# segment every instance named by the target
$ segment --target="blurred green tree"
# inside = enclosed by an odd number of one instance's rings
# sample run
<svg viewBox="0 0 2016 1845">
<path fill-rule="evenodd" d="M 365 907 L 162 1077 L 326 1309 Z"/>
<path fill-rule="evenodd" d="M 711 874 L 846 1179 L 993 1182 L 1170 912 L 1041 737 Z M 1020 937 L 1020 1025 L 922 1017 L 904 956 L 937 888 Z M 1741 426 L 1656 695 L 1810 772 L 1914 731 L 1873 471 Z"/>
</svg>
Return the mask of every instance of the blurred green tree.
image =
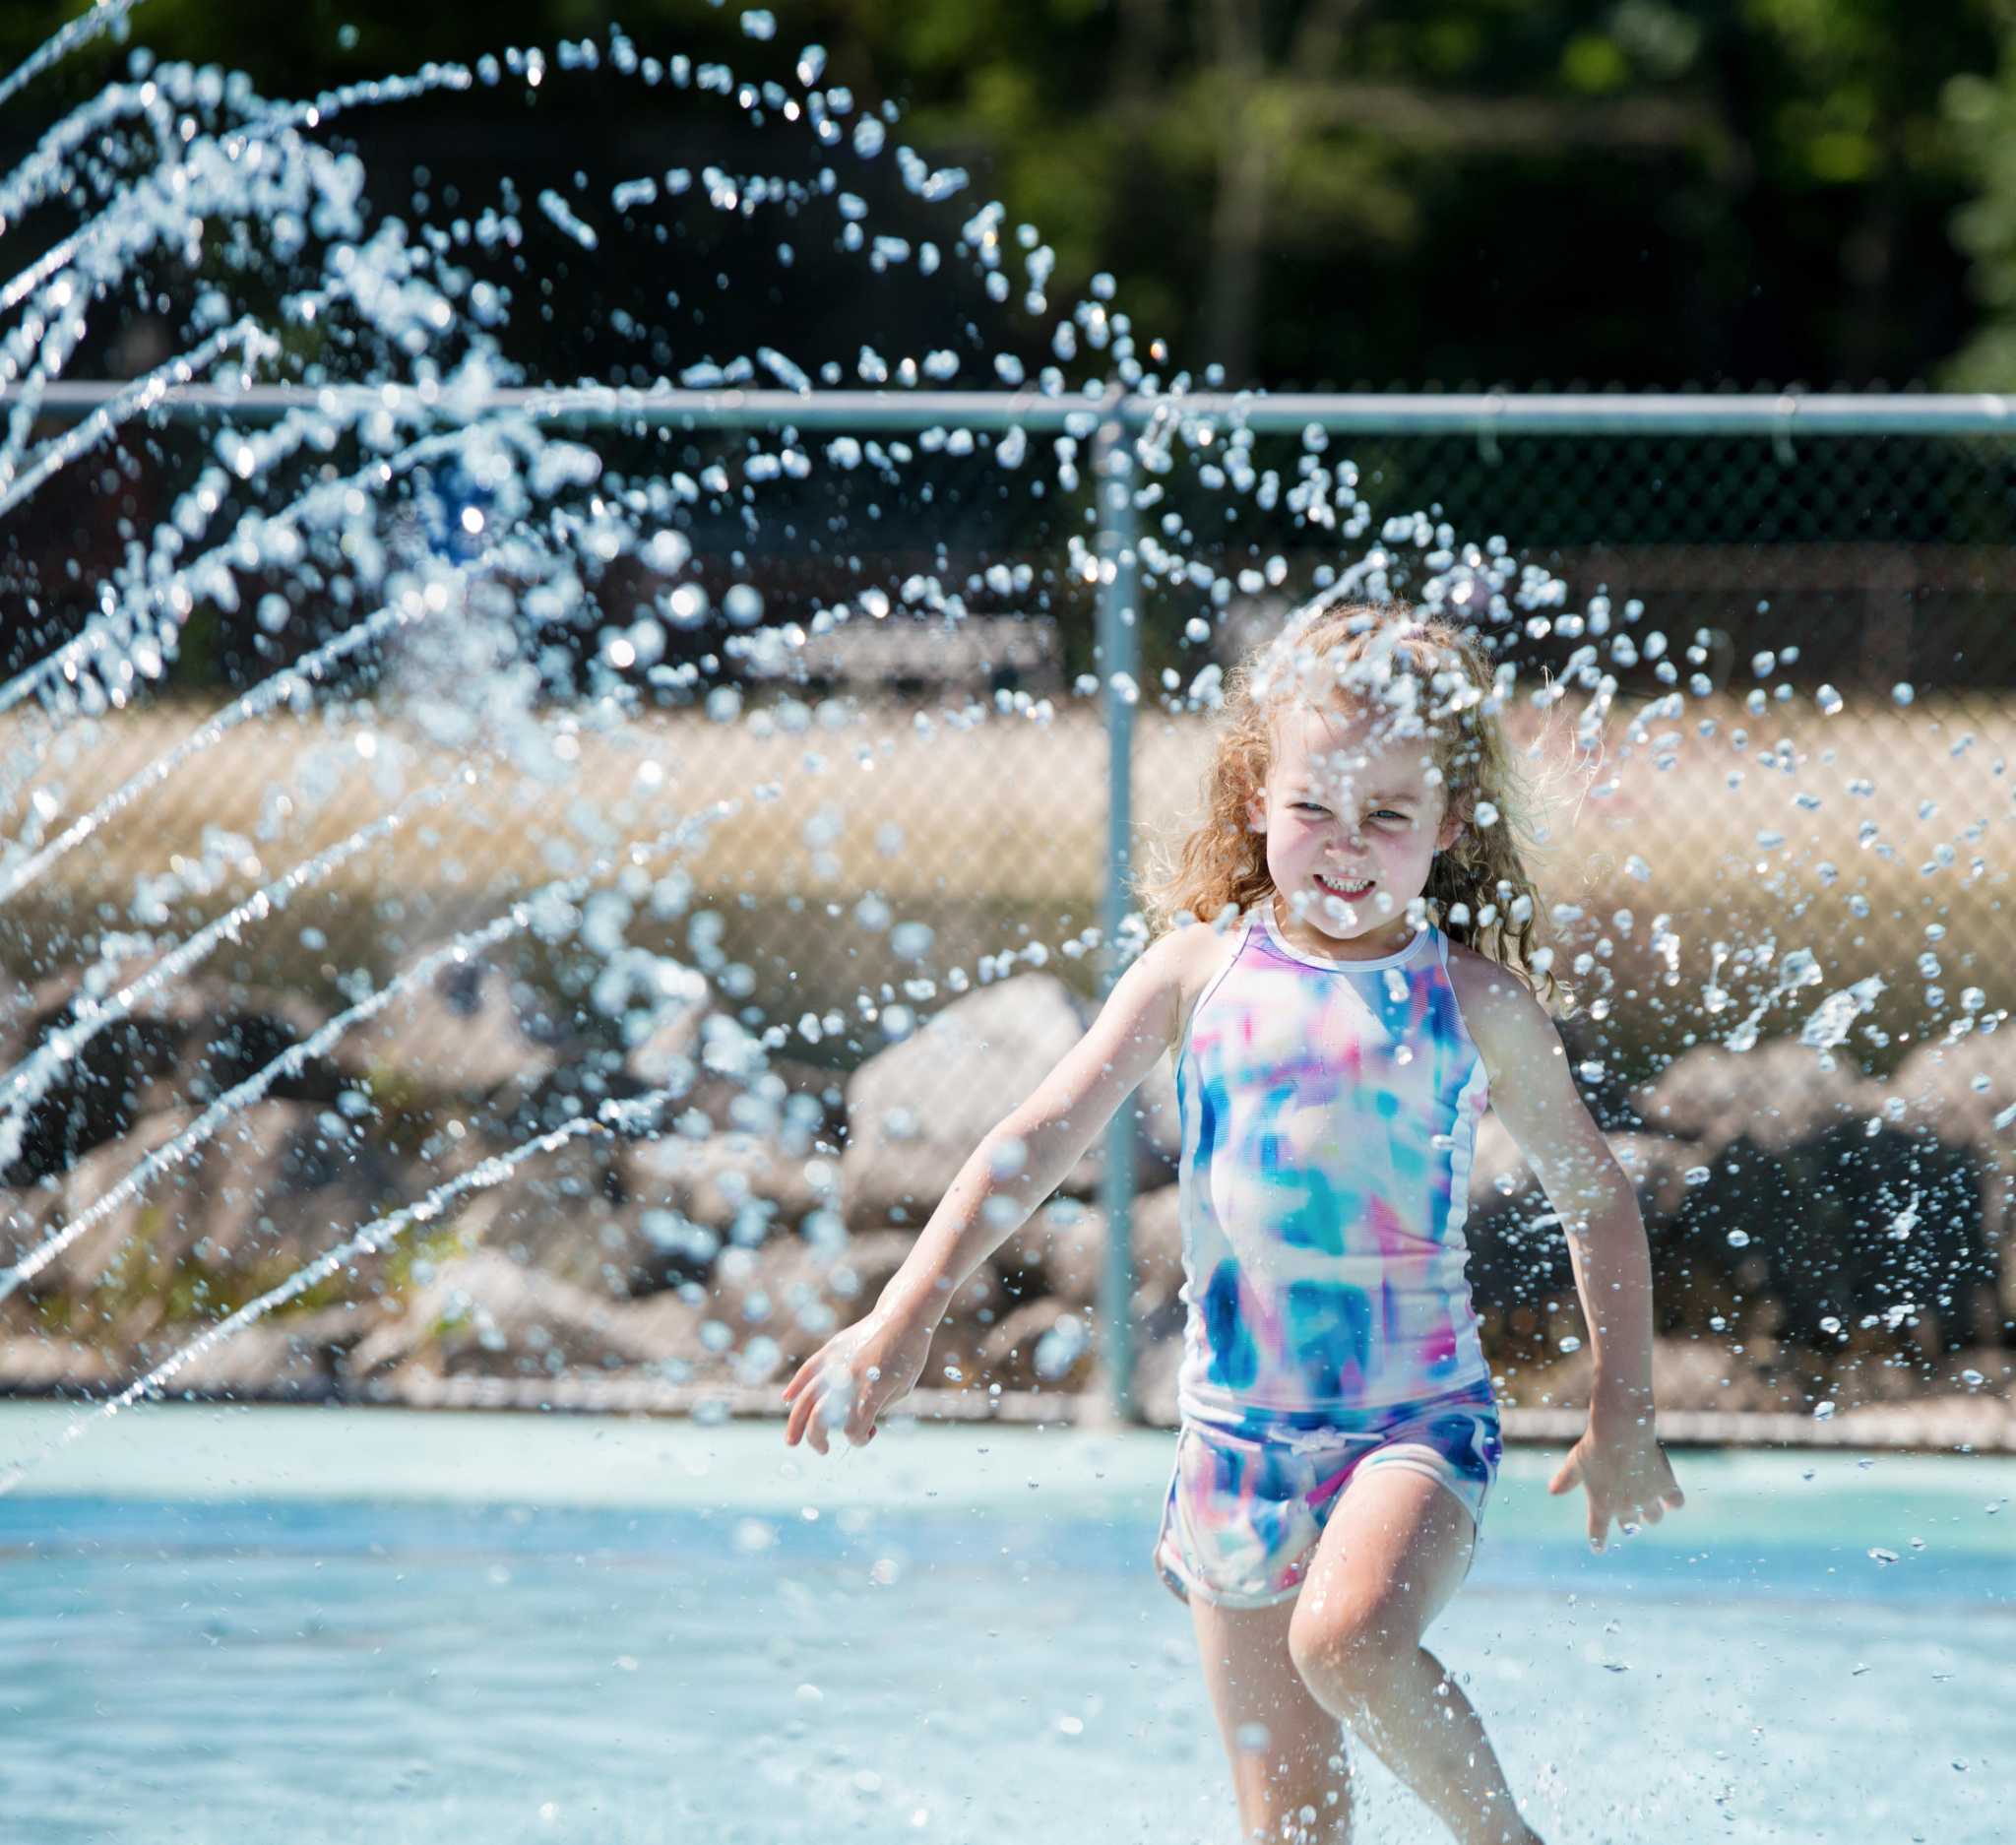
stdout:
<svg viewBox="0 0 2016 1845">
<path fill-rule="evenodd" d="M 803 42 L 826 45 L 829 73 L 869 105 L 894 96 L 910 111 L 903 132 L 941 161 L 957 161 L 1056 252 L 1055 296 L 1075 300 L 1096 271 L 1115 273 L 1139 336 L 1167 336 L 1174 364 L 1273 386 L 1899 384 L 1927 376 L 1955 352 L 1954 379 L 2008 376 L 1997 343 L 2016 288 L 2016 161 L 2005 127 L 2016 98 L 2016 9 L 1999 0 L 821 0 L 774 5 L 775 36 L 748 36 L 738 7 L 696 0 L 443 0 L 424 10 L 374 0 L 306 0 L 245 20 L 202 0 L 143 0 L 130 30 L 158 53 L 244 67 L 270 92 L 296 92 L 622 25 L 643 50 L 710 56 L 782 81 Z M 584 164 L 612 143 L 646 144 L 666 125 L 662 95 L 574 95 L 556 82 L 529 112 L 522 97 L 443 96 L 424 107 L 466 140 L 489 136 L 506 170 L 517 146 L 574 136 Z M 102 84 L 124 53 L 107 39 L 75 56 L 0 114 L 0 132 L 16 147 L 61 103 Z M 0 7 L 0 63 L 18 64 L 51 30 L 45 9 Z"/>
</svg>

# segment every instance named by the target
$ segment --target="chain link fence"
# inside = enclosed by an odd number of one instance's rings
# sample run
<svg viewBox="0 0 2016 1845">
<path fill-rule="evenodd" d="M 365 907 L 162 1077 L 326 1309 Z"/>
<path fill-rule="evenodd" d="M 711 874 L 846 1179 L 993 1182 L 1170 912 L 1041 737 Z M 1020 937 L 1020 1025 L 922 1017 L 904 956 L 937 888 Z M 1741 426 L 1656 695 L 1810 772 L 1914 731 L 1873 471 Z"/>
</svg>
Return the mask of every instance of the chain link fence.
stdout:
<svg viewBox="0 0 2016 1845">
<path fill-rule="evenodd" d="M 1153 408 L 916 398 L 839 405 L 688 399 L 667 412 L 572 410 L 611 487 L 673 472 L 697 485 L 680 510 L 698 611 L 630 675 L 636 695 L 620 719 L 547 709 L 560 748 L 542 768 L 486 751 L 492 736 L 445 749 L 414 704 L 454 696 L 452 663 L 398 645 L 229 733 L 113 812 L 7 912 L 0 947 L 30 988 L 122 928 L 178 932 L 429 787 L 458 789 L 230 943 L 232 980 L 337 1001 L 531 890 L 683 816 L 722 807 L 698 849 L 628 887 L 621 942 L 684 962 L 832 1102 L 849 1074 L 976 985 L 1037 967 L 1091 1004 L 1113 970 L 1112 925 L 1128 907 L 1108 795 L 1117 741 L 1132 797 L 1118 829 L 1135 847 L 1185 825 L 1209 750 L 1212 682 L 1342 563 L 1383 545 L 1402 594 L 1467 543 L 1559 582 L 1562 594 L 1508 612 L 1496 640 L 1525 696 L 1552 681 L 1559 697 L 1511 714 L 1546 795 L 1541 873 L 1558 964 L 1582 1004 L 1562 1029 L 1601 1122 L 1633 1127 L 1632 1095 L 1693 1047 L 1796 1030 L 1811 1001 L 1782 1004 L 1784 956 L 1810 952 L 1818 995 L 1877 976 L 1883 986 L 1835 1054 L 1880 1083 L 1920 1045 L 2008 1005 L 2004 851 L 2016 670 L 2016 453 L 1981 404 L 1868 403 L 1828 429 L 1780 406 L 1670 404 L 1587 401 L 1580 428 L 1508 399 L 1463 413 L 1432 400 L 1252 402 L 1158 422 Z M 300 654 L 260 639 L 261 583 L 249 579 L 236 608 L 198 609 L 180 676 L 163 696 L 70 728 L 44 752 L 32 709 L 0 721 L 0 760 L 33 760 L 6 831 L 32 845 L 142 777 L 231 697 Z M 147 484 L 169 462 L 139 444 L 70 506 L 71 530 L 15 530 L 11 562 L 42 587 L 33 636 L 16 615 L 9 669 L 84 618 L 94 570 L 168 494 Z M 536 942 L 535 978 L 580 1006 L 596 957 Z M 666 588 L 640 576 L 602 586 L 600 644 Z M 1124 1376 L 1125 1264 L 1104 1277 L 1105 1339 Z M 1114 450 L 1132 456 L 1126 527 L 1095 486 Z M 1107 1161 L 1109 1221 L 1126 1223 L 1135 1162 Z M 797 456 L 749 492 L 752 456 Z M 332 597 L 320 632 L 347 618 Z"/>
<path fill-rule="evenodd" d="M 1180 827 L 1208 747 L 1198 673 L 1228 667 L 1341 562 L 1379 542 L 1386 520 L 1510 553 L 1562 581 L 1565 605 L 1508 623 L 1497 644 L 1527 691 L 1555 675 L 1575 710 L 1608 674 L 1607 776 L 1573 777 L 1548 869 L 1589 929 L 1622 906 L 1735 936 L 1798 919 L 1823 956 L 1907 986 L 1925 922 L 1939 920 L 1991 969 L 2002 928 L 1995 829 L 2002 688 L 2016 678 L 2016 494 L 2010 443 L 1975 433 L 1693 433 L 1647 416 L 1622 432 L 1409 431 L 1401 403 L 1388 428 L 1254 436 L 1228 474 L 1199 442 L 1166 474 L 1141 473 L 1142 572 L 1132 751 L 1137 833 Z M 719 618 L 674 637 L 684 684 L 649 684 L 630 724 L 581 733 L 578 758 L 548 779 L 501 774 L 303 898 L 314 949 L 304 956 L 247 940 L 245 966 L 280 982 L 390 962 L 586 858 L 594 829 L 580 803 L 621 806 L 637 823 L 724 799 L 741 808 L 691 864 L 692 906 L 661 945 L 715 957 L 767 1018 L 851 1010 L 864 993 L 1038 939 L 1056 949 L 1102 923 L 1110 692 L 1101 665 L 1089 438 L 1033 435 L 1031 460 L 1009 471 L 984 426 L 967 443 L 864 426 L 800 434 L 814 467 L 747 520 L 734 504 L 691 508 L 694 580 L 757 585 L 768 630 L 814 629 L 818 610 L 850 607 L 853 620 L 768 655 Z M 241 728 L 110 822 L 12 910 L 6 952 L 26 972 L 53 937 L 166 916 L 174 884 L 205 903 L 315 850 L 456 764 L 405 722 L 401 675 L 387 668 Z M 286 656 L 256 645 L 254 583 L 234 615 L 199 609 L 180 685 L 67 745 L 33 800 L 67 817 L 96 804 Z M 621 422 L 591 437 L 613 474 L 731 466 L 753 439 L 736 428 L 626 429 Z M 1313 468 L 1354 473 L 1370 529 L 1326 530 L 1291 499 Z M 115 552 L 116 500 L 87 494 L 59 549 L 69 563 Z M 821 1054 L 842 1061 L 869 1053 L 872 1034 L 821 1035 Z M 931 954 L 913 960 L 891 930 L 903 919 L 931 929 Z M 1678 691 L 1685 707 L 1630 738 L 1637 713 Z M 1089 955 L 1054 964 L 1091 995 L 1102 963 Z M 1419 547 L 1410 531 L 1389 542 L 1399 590 Z M 1923 425 L 1926 406 L 1905 399 L 1896 414 Z"/>
</svg>

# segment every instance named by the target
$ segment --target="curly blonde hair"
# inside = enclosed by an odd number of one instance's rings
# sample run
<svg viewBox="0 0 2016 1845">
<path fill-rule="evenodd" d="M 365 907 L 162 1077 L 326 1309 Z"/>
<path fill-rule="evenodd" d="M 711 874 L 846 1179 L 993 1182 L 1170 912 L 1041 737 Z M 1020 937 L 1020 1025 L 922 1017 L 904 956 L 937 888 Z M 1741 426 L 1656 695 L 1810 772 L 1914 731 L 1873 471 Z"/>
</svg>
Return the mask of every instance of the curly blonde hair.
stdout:
<svg viewBox="0 0 2016 1845">
<path fill-rule="evenodd" d="M 1164 844 L 1155 848 L 1135 889 L 1152 933 L 1160 935 L 1185 917 L 1212 922 L 1231 907 L 1240 913 L 1273 894 L 1264 838 L 1248 825 L 1248 803 L 1267 781 L 1274 757 L 1276 716 L 1292 702 L 1392 707 L 1398 732 L 1424 734 L 1444 792 L 1445 811 L 1461 811 L 1465 824 L 1455 843 L 1434 857 L 1422 898 L 1429 919 L 1453 939 L 1490 957 L 1565 1012 L 1574 1010 L 1574 995 L 1552 974 L 1553 950 L 1538 946 L 1543 901 L 1525 862 L 1523 843 L 1534 843 L 1533 796 L 1519 771 L 1500 717 L 1503 695 L 1476 635 L 1447 618 L 1406 604 L 1321 598 L 1228 675 L 1223 724 L 1203 785 L 1205 816 L 1171 855 Z"/>
</svg>

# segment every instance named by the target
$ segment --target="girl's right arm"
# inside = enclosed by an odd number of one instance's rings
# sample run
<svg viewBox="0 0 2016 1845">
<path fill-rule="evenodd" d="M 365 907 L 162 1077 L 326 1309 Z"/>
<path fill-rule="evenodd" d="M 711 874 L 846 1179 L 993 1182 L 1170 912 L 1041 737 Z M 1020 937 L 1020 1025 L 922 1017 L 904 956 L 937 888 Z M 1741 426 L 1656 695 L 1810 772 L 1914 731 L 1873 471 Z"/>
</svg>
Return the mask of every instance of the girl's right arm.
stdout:
<svg viewBox="0 0 2016 1845">
<path fill-rule="evenodd" d="M 923 1368 L 932 1335 L 959 1290 L 1070 1173 L 1117 1110 L 1175 1042 L 1182 986 L 1179 972 L 1191 950 L 1186 929 L 1161 937 L 1123 972 L 1092 1026 L 1028 1098 L 985 1136 L 962 1168 L 870 1315 L 828 1341 L 799 1368 L 783 1393 L 791 1408 L 785 1439 L 793 1445 L 809 1431 L 813 1448 L 825 1454 L 829 1430 L 841 1430 L 856 1445 L 873 1436 L 875 1418 L 914 1387 Z"/>
</svg>

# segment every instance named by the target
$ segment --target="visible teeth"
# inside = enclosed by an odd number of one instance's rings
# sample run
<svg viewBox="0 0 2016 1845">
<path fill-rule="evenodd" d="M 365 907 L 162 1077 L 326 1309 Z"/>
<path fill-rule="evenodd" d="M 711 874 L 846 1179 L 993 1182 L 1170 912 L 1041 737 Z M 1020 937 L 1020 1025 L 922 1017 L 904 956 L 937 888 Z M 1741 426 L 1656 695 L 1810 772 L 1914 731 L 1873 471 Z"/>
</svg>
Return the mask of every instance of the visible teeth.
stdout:
<svg viewBox="0 0 2016 1845">
<path fill-rule="evenodd" d="M 1355 883 L 1348 883 L 1319 876 L 1318 881 L 1327 889 L 1344 896 L 1353 896 L 1361 895 L 1370 890 L 1372 883 L 1371 879 Z"/>
</svg>

